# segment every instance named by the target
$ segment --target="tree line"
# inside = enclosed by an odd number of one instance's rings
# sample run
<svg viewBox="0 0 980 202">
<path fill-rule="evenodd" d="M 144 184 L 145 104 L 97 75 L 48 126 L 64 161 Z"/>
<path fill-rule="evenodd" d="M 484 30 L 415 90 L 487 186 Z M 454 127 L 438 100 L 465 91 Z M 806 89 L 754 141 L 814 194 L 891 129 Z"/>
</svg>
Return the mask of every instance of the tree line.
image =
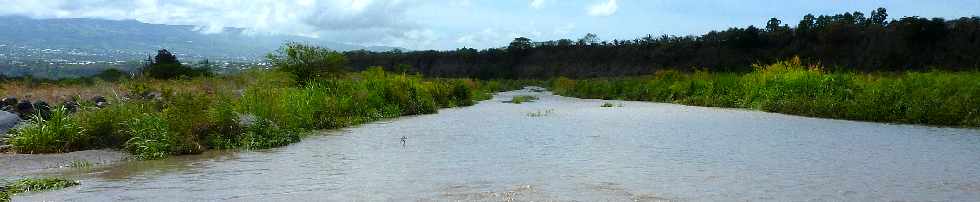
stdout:
<svg viewBox="0 0 980 202">
<path fill-rule="evenodd" d="M 576 77 L 595 77 L 649 74 L 661 69 L 671 69 L 685 71 L 702 70 L 732 72 L 752 71 L 752 64 L 767 64 L 795 56 L 802 57 L 806 63 L 817 63 L 836 71 L 901 71 L 934 69 L 955 71 L 979 69 L 980 59 L 980 17 L 967 17 L 951 20 L 913 16 L 889 20 L 886 8 L 878 8 L 869 15 L 859 12 L 816 16 L 809 14 L 793 27 L 776 18 L 771 18 L 763 28 L 752 26 L 716 31 L 697 36 L 648 35 L 638 39 L 604 41 L 594 34 L 589 34 L 577 40 L 566 39 L 538 42 L 525 37 L 515 38 L 507 47 L 483 49 L 463 48 L 447 51 L 406 51 L 394 50 L 385 52 L 351 51 L 345 53 L 352 68 L 358 70 L 374 66 L 384 66 L 393 71 L 409 71 L 431 76 L 451 77 L 500 78 L 544 78 L 557 76 Z"/>
</svg>

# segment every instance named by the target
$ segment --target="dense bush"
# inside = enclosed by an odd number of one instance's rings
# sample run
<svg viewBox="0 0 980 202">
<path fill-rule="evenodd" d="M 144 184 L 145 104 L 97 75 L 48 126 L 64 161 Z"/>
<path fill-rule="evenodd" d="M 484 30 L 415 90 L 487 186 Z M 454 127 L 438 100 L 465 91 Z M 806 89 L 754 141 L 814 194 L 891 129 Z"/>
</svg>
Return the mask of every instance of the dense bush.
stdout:
<svg viewBox="0 0 980 202">
<path fill-rule="evenodd" d="M 335 77 L 340 76 L 347 71 L 346 68 L 347 60 L 344 55 L 335 51 L 325 48 L 297 43 L 288 43 L 282 47 L 276 53 L 267 55 L 267 58 L 273 66 L 279 70 L 290 73 L 298 77 L 300 82 L 304 82 L 321 77 Z"/>
<path fill-rule="evenodd" d="M 922 72 L 862 74 L 854 73 L 828 73 L 818 66 L 804 66 L 796 59 L 768 65 L 755 65 L 756 70 L 748 74 L 696 72 L 688 74 L 674 71 L 662 71 L 650 76 L 639 77 L 572 80 L 563 77 L 551 80 L 552 89 L 558 94 L 584 98 L 617 99 L 664 102 L 703 106 L 749 108 L 773 112 L 821 117 L 871 121 L 980 127 L 980 92 L 980 72 Z"/>
</svg>

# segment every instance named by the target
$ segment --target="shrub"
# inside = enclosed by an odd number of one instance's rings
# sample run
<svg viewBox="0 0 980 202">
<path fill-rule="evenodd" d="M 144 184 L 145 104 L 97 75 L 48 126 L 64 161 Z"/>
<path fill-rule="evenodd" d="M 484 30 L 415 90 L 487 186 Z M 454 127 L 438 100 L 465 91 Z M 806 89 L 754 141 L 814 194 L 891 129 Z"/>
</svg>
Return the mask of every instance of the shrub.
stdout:
<svg viewBox="0 0 980 202">
<path fill-rule="evenodd" d="M 91 110 L 85 110 L 75 114 L 76 118 L 86 134 L 92 137 L 91 145 L 94 148 L 114 147 L 121 148 L 126 141 L 130 139 L 130 134 L 125 130 L 126 122 L 132 118 L 144 113 L 155 111 L 148 103 L 132 101 L 133 102 L 118 102 L 103 109 Z"/>
<path fill-rule="evenodd" d="M 24 153 L 50 153 L 75 151 L 89 147 L 90 138 L 79 125 L 74 118 L 73 119 L 64 107 L 53 110 L 50 117 L 46 120 L 39 116 L 35 116 L 25 125 L 16 129 L 13 133 L 13 139 L 11 143 L 16 151 Z"/>
<path fill-rule="evenodd" d="M 298 131 L 294 129 L 284 128 L 277 125 L 271 121 L 261 118 L 245 128 L 245 132 L 242 136 L 239 142 L 241 147 L 247 149 L 263 149 L 284 146 L 292 143 L 299 142 L 301 138 Z"/>
<path fill-rule="evenodd" d="M 306 82 L 319 77 L 338 77 L 342 75 L 346 72 L 347 59 L 344 55 L 335 51 L 325 48 L 297 43 L 288 43 L 279 49 L 276 53 L 267 55 L 267 58 L 273 66 L 279 70 L 290 73 L 296 76 L 300 82 Z"/>
</svg>

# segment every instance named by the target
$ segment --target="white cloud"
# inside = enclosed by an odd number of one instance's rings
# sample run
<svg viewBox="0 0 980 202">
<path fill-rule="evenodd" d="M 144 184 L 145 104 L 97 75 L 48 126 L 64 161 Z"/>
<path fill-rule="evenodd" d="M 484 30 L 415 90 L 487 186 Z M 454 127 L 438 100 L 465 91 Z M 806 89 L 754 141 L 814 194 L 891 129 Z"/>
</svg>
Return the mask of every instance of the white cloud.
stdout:
<svg viewBox="0 0 980 202">
<path fill-rule="evenodd" d="M 415 5 L 416 0 L 253 0 L 246 1 L 234 0 L 137 0 L 127 1 L 105 0 L 0 0 L 0 15 L 18 15 L 36 18 L 94 18 L 120 20 L 137 20 L 148 23 L 190 25 L 197 26 L 197 30 L 207 33 L 221 32 L 224 27 L 236 27 L 245 28 L 251 33 L 281 33 L 308 36 L 333 37 L 332 40 L 358 44 L 377 43 L 379 39 L 389 39 L 419 37 L 423 30 L 420 25 L 406 17 L 406 10 Z M 394 42 L 400 40 L 388 40 Z"/>
<path fill-rule="evenodd" d="M 530 3 L 530 7 L 535 9 L 539 9 L 543 8 L 547 0 L 531 0 Z"/>
<path fill-rule="evenodd" d="M 609 16 L 615 14 L 618 8 L 617 1 L 615 0 L 609 0 L 606 2 L 602 3 L 598 3 L 591 5 L 587 8 L 588 14 L 592 16 Z"/>
<path fill-rule="evenodd" d="M 569 23 L 562 26 L 559 26 L 554 29 L 553 34 L 557 36 L 564 37 L 568 36 L 572 32 L 575 27 L 575 24 L 573 23 Z"/>
</svg>

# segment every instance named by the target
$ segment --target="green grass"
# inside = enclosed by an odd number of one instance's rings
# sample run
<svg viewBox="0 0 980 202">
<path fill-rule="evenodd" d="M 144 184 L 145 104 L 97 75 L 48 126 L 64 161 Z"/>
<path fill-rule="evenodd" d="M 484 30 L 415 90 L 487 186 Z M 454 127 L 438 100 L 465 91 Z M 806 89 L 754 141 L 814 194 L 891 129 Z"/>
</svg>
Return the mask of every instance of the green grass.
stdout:
<svg viewBox="0 0 980 202">
<path fill-rule="evenodd" d="M 25 179 L 22 179 L 6 185 L 2 185 L 2 189 L 0 189 L 0 202 L 10 201 L 13 195 L 26 192 L 35 192 L 52 190 L 65 188 L 78 185 L 78 182 L 59 178 L 29 178 Z"/>
<path fill-rule="evenodd" d="M 574 80 L 563 78 L 550 80 L 553 91 L 560 95 L 583 98 L 630 100 L 677 103 L 687 105 L 754 109 L 764 111 L 806 116 L 882 122 L 974 127 L 980 127 L 980 72 L 943 72 L 939 71 L 892 73 L 874 73 L 824 72 L 821 67 L 801 65 L 798 59 L 767 65 L 757 65 L 755 71 L 748 73 L 716 73 L 704 72 L 684 73 L 673 71 L 662 71 L 650 76 L 619 78 L 609 78 Z"/>
<path fill-rule="evenodd" d="M 64 108 L 57 108 L 52 111 L 51 115 L 48 119 L 44 119 L 39 116 L 35 116 L 25 125 L 16 129 L 12 132 L 14 134 L 11 144 L 15 150 L 24 153 L 51 153 L 71 151 L 84 147 L 84 142 L 90 141 L 91 138 L 76 121 Z"/>
<path fill-rule="evenodd" d="M 539 99 L 539 98 L 535 96 L 526 95 L 522 95 L 520 96 L 516 96 L 512 97 L 512 99 L 508 101 L 503 101 L 506 103 L 520 104 L 526 102 L 532 102 Z"/>
</svg>

